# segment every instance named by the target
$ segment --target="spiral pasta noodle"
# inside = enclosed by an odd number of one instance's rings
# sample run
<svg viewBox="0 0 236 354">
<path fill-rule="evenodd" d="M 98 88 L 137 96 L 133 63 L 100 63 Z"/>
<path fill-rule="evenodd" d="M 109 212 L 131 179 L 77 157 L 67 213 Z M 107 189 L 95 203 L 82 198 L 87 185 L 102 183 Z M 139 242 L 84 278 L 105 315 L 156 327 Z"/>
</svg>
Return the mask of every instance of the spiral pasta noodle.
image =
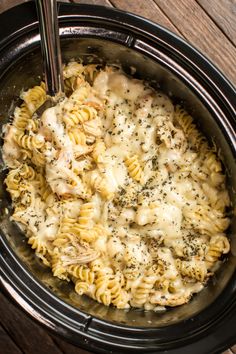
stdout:
<svg viewBox="0 0 236 354">
<path fill-rule="evenodd" d="M 211 238 L 207 253 L 206 254 L 206 261 L 209 268 L 211 268 L 219 259 L 223 254 L 227 254 L 228 253 L 230 249 L 230 245 L 228 239 L 223 235 L 218 235 L 216 236 Z"/>
<path fill-rule="evenodd" d="M 77 278 L 82 281 L 87 283 L 88 284 L 92 284 L 94 283 L 95 275 L 93 271 L 86 266 L 82 265 L 71 265 L 68 269 L 69 275 L 70 273 L 73 277 Z"/>
<path fill-rule="evenodd" d="M 80 124 L 84 123 L 89 120 L 91 120 L 95 118 L 97 114 L 97 111 L 93 108 L 88 106 L 82 105 L 77 109 L 67 113 L 63 118 L 63 119 L 67 126 L 72 126 L 70 127 L 77 126 Z"/>
<path fill-rule="evenodd" d="M 86 136 L 81 129 L 77 128 L 72 128 L 68 133 L 68 135 L 73 144 L 84 145 L 86 145 Z"/>
<path fill-rule="evenodd" d="M 27 91 L 22 93 L 21 97 L 24 101 L 26 104 L 28 108 L 32 115 L 42 104 L 43 104 L 46 99 L 46 95 L 45 86 L 44 84 L 41 84 L 41 86 L 36 86 L 31 89 L 30 89 Z"/>
<path fill-rule="evenodd" d="M 167 95 L 160 91 L 156 91 L 146 82 L 126 76 L 119 65 L 106 66 L 72 61 L 63 67 L 65 88 L 65 94 L 56 105 L 45 110 L 41 116 L 37 116 L 36 110 L 46 99 L 45 83 L 40 84 L 21 93 L 22 104 L 15 108 L 13 116 L 3 129 L 4 139 L 2 154 L 7 172 L 5 180 L 6 189 L 12 198 L 13 211 L 10 217 L 24 232 L 30 247 L 43 264 L 51 268 L 53 276 L 65 281 L 74 283 L 74 298 L 78 301 L 78 296 L 86 295 L 98 302 L 96 311 L 103 313 L 106 306 L 113 306 L 119 309 L 134 307 L 157 311 L 187 303 L 195 293 L 199 293 L 230 251 L 230 242 L 227 236 L 227 229 L 230 223 L 228 213 L 231 203 L 226 186 L 226 176 L 215 145 L 211 146 L 198 128 L 193 117 L 181 105 L 175 105 Z"/>
<path fill-rule="evenodd" d="M 93 171 L 90 176 L 90 181 L 89 179 L 90 185 L 94 190 L 99 192 L 102 196 L 104 198 L 108 200 L 112 198 L 113 196 L 113 190 L 111 189 L 109 184 L 105 176 L 102 176 L 100 172 L 99 174 L 99 171 Z"/>
<path fill-rule="evenodd" d="M 133 155 L 135 156 L 130 157 L 125 160 L 125 163 L 129 172 L 130 175 L 135 181 L 140 182 L 142 181 L 142 170 L 139 162 L 138 159 L 137 155 Z"/>
<path fill-rule="evenodd" d="M 104 268 L 106 269 L 97 272 L 96 277 L 95 284 L 95 288 L 93 296 L 98 302 L 102 303 L 107 306 L 111 304 L 112 300 L 112 296 L 111 291 L 108 286 L 113 273 L 111 269 Z"/>
<path fill-rule="evenodd" d="M 81 206 L 78 219 L 78 223 L 83 227 L 87 227 L 88 225 L 92 223 L 94 212 L 94 204 L 91 202 L 87 202 L 89 203 L 85 203 Z"/>
<path fill-rule="evenodd" d="M 207 270 L 205 265 L 203 261 L 201 264 L 196 264 L 196 261 L 195 263 L 187 261 L 182 261 L 178 259 L 177 258 L 176 264 L 177 262 L 177 268 L 183 276 L 187 276 L 187 277 L 195 279 L 202 282 L 204 281 L 207 275 Z"/>
<path fill-rule="evenodd" d="M 104 156 L 106 149 L 105 143 L 103 141 L 99 140 L 98 139 L 94 145 L 94 147 L 92 155 L 93 158 L 96 163 L 101 163 L 105 162 Z"/>
<path fill-rule="evenodd" d="M 14 113 L 14 126 L 19 129 L 24 131 L 28 125 L 31 119 L 31 113 L 29 110 L 29 109 L 25 103 L 24 103 L 20 106 L 22 107 L 16 107 Z"/>
<path fill-rule="evenodd" d="M 44 143 L 41 138 L 36 136 L 37 135 L 28 135 L 23 133 L 25 132 L 20 132 L 15 136 L 15 140 L 17 144 L 21 147 L 25 149 L 31 150 L 35 149 L 39 149 L 43 147 Z"/>
<path fill-rule="evenodd" d="M 143 305 L 147 302 L 150 292 L 154 285 L 157 278 L 156 275 L 152 274 L 154 275 L 144 276 L 140 284 L 135 290 L 134 294 L 133 295 L 133 301 L 136 307 L 137 305 L 138 307 Z"/>
<path fill-rule="evenodd" d="M 75 285 L 75 289 L 76 293 L 80 294 L 78 295 L 83 295 L 85 293 L 89 290 L 89 284 L 87 282 L 77 281 L 76 281 Z"/>
<path fill-rule="evenodd" d="M 198 149 L 203 153 L 207 150 L 208 146 L 206 142 L 206 139 L 197 128 L 195 124 L 193 123 L 193 119 L 181 106 L 177 105 L 175 109 L 174 118 L 182 128 L 184 132 L 188 138 L 191 142 L 191 145 L 196 147 Z"/>
</svg>

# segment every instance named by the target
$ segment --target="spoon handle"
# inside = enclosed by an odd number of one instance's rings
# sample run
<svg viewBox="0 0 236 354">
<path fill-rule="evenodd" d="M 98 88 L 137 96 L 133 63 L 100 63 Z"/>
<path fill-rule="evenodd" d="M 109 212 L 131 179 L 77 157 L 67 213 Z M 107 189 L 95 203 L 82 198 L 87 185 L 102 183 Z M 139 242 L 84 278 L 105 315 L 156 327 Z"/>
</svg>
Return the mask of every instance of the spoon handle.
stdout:
<svg viewBox="0 0 236 354">
<path fill-rule="evenodd" d="M 59 93 L 62 93 L 64 88 L 63 82 L 62 69 L 61 55 L 59 33 L 58 21 L 57 6 L 56 0 L 36 0 L 36 4 L 37 8 L 39 23 L 39 28 L 41 39 L 41 49 L 43 60 L 46 88 L 47 94 L 54 96 Z"/>
</svg>

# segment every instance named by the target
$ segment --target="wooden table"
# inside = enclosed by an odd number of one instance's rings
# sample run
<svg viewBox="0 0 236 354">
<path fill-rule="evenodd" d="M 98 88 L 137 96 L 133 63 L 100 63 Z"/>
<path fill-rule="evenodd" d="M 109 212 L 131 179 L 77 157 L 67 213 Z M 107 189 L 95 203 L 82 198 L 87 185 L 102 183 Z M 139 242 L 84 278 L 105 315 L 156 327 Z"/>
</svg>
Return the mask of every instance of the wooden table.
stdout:
<svg viewBox="0 0 236 354">
<path fill-rule="evenodd" d="M 216 64 L 231 82 L 236 86 L 236 0 L 82 0 L 69 0 L 66 2 L 77 2 L 104 5 L 114 7 L 141 15 L 166 27 L 180 36 L 184 38 L 196 47 Z M 0 354 L 88 354 L 88 352 L 77 348 L 59 339 L 48 334 L 46 331 L 36 324 L 7 299 L 3 294 L 0 294 Z M 0 0 L 0 13 L 13 6 L 22 2 L 22 0 Z M 236 353 L 236 345 L 227 351 L 224 354 Z"/>
</svg>

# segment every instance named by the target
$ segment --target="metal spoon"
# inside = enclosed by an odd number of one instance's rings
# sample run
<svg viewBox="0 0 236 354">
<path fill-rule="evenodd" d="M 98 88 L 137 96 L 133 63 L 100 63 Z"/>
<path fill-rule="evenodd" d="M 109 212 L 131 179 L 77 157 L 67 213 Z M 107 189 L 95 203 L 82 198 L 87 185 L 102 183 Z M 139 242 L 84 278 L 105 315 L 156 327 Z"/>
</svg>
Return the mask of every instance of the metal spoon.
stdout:
<svg viewBox="0 0 236 354">
<path fill-rule="evenodd" d="M 43 61 L 43 67 L 45 78 L 46 92 L 50 97 L 37 109 L 36 114 L 40 117 L 44 110 L 57 104 L 57 98 L 63 95 L 64 87 L 63 81 L 62 66 L 60 44 L 58 23 L 57 4 L 56 0 L 36 0 L 37 11 L 38 15 L 39 25 L 39 29 L 41 40 L 41 50 Z"/>
</svg>

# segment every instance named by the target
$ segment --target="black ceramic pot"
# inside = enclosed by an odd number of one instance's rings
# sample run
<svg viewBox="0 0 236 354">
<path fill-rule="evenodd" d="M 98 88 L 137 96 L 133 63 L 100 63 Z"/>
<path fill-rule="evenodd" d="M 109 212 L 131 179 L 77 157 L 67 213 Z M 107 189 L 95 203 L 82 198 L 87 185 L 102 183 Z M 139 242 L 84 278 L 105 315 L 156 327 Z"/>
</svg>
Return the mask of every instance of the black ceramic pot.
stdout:
<svg viewBox="0 0 236 354">
<path fill-rule="evenodd" d="M 5 213 L 6 207 L 11 214 L 10 200 L 3 186 L 1 190 L 0 247 L 0 264 L 3 289 L 27 312 L 50 330 L 77 345 L 97 353 L 148 353 L 203 354 L 218 353 L 236 342 L 236 240 L 235 233 L 236 223 L 234 219 L 229 231 L 231 239 L 231 254 L 206 288 L 192 299 L 190 303 L 167 311 L 161 314 L 133 309 L 129 311 L 120 310 L 103 306 L 88 298 L 76 295 L 71 285 L 52 277 L 50 271 L 43 267 L 26 244 L 24 237 L 17 227 L 9 221 L 9 214 Z M 204 133 L 217 144 L 226 169 L 227 181 L 232 201 L 235 206 L 236 174 L 236 143 L 235 138 L 236 116 L 236 93 L 234 89 L 221 73 L 204 57 L 192 47 L 175 35 L 159 26 L 140 17 L 112 9 L 102 7 L 83 5 L 60 4 L 60 30 L 63 58 L 64 63 L 72 58 L 80 58 L 111 63 L 120 62 L 128 73 L 131 66 L 137 69 L 137 77 L 152 80 L 153 85 L 159 84 L 162 90 L 173 96 L 174 100 L 183 101 Z M 0 110 L 1 124 L 6 123 L 9 109 L 11 111 L 22 88 L 26 89 L 39 81 L 42 69 L 36 14 L 34 3 L 26 3 L 0 15 Z M 1 173 L 1 186 L 5 173 L 4 169 Z"/>
</svg>

